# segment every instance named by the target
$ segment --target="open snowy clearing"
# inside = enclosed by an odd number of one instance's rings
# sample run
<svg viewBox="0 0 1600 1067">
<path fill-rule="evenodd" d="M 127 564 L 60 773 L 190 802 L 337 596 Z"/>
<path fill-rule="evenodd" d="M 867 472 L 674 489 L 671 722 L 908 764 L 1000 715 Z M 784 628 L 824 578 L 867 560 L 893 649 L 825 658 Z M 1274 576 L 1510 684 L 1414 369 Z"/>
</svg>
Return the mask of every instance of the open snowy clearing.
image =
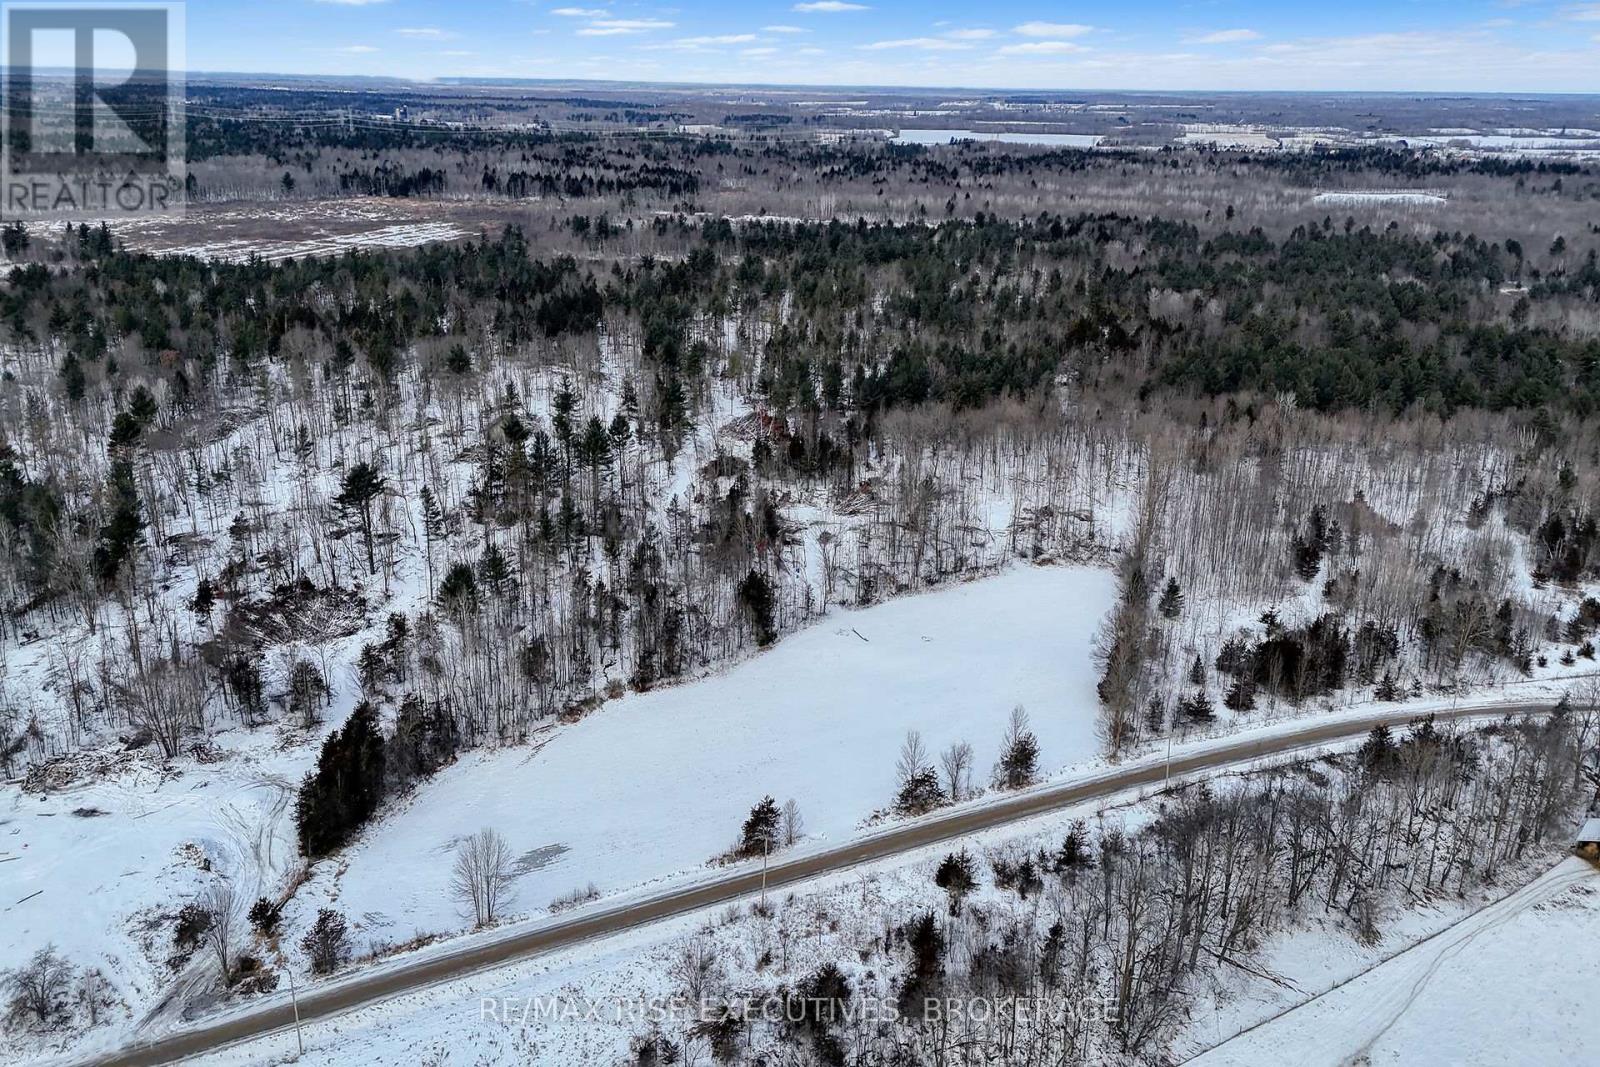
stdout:
<svg viewBox="0 0 1600 1067">
<path fill-rule="evenodd" d="M 132 249 L 158 255 L 190 255 L 221 262 L 243 262 L 254 256 L 273 262 L 297 257 L 338 255 L 351 250 L 411 247 L 434 242 L 460 240 L 486 230 L 493 232 L 519 216 L 512 206 L 455 200 L 408 200 L 397 198 L 353 197 L 327 200 L 196 204 L 180 215 L 157 215 L 83 220 L 92 225 L 105 220 L 115 235 Z"/>
<path fill-rule="evenodd" d="M 421 223 L 389 225 L 354 233 L 338 233 L 281 242 L 244 238 L 149 248 L 155 255 L 192 255 L 215 261 L 244 262 L 254 256 L 271 263 L 295 257 L 336 255 L 347 251 L 366 248 L 404 248 L 437 241 L 448 241 L 470 235 L 467 230 L 452 222 Z"/>
<path fill-rule="evenodd" d="M 1016 568 L 994 578 L 833 616 L 723 675 L 695 684 L 625 697 L 574 725 L 560 728 L 543 747 L 470 754 L 426 784 L 344 855 L 338 874 L 324 867 L 301 891 L 294 906 L 306 914 L 332 896 L 370 940 L 403 942 L 418 934 L 462 929 L 467 924 L 448 891 L 452 853 L 458 840 L 487 825 L 501 832 L 520 861 L 515 914 L 540 914 L 554 898 L 592 883 L 603 894 L 698 868 L 730 847 L 749 808 L 766 795 L 798 801 L 809 841 L 844 839 L 893 796 L 896 751 L 907 730 L 920 730 L 931 754 L 960 739 L 973 743 L 980 783 L 994 760 L 1012 706 L 1028 707 L 1047 771 L 1089 759 L 1097 750 L 1091 638 L 1114 593 L 1111 573 L 1088 568 Z"/>
<path fill-rule="evenodd" d="M 858 610 L 837 611 L 725 675 L 608 703 L 576 724 L 547 727 L 534 746 L 467 753 L 380 820 L 336 862 L 319 865 L 285 911 L 290 930 L 302 928 L 331 900 L 350 917 L 358 951 L 470 926 L 448 894 L 455 841 L 488 824 L 511 843 L 521 871 L 512 914 L 543 914 L 553 898 L 591 883 L 608 893 L 695 869 L 730 846 L 749 807 L 767 793 L 800 802 L 809 843 L 845 838 L 891 798 L 896 750 L 907 728 L 921 729 L 933 753 L 956 738 L 973 742 L 981 785 L 1013 704 L 1029 707 L 1049 771 L 1096 757 L 1091 636 L 1113 595 L 1113 575 L 1091 568 L 1017 567 L 996 577 Z M 96 1037 L 105 1042 L 181 986 L 208 984 L 203 953 L 177 977 L 162 964 L 172 950 L 170 916 L 221 871 L 244 900 L 275 891 L 298 861 L 292 819 L 294 790 L 315 756 L 315 737 L 269 727 L 218 734 L 215 763 L 164 766 L 153 750 L 82 757 L 78 780 L 43 794 L 8 785 L 0 796 L 0 969 L 14 967 L 48 943 L 82 967 L 99 966 L 131 1009 Z M 341 722 L 357 698 L 358 683 L 340 672 L 325 729 Z M 338 642 L 342 658 L 371 635 L 364 631 Z"/>
<path fill-rule="evenodd" d="M 1407 206 L 1439 206 L 1448 203 L 1447 197 L 1436 193 L 1421 191 L 1350 191 L 1346 192 L 1326 192 L 1318 194 L 1313 198 L 1313 203 L 1358 206 L 1402 205 Z"/>
<path fill-rule="evenodd" d="M 1398 1064 L 1418 1062 L 1424 1048 L 1427 1062 L 1460 1065 L 1550 1064 L 1592 1062 L 1592 993 L 1600 984 L 1600 960 L 1576 947 L 1591 943 L 1600 917 L 1600 871 L 1582 860 L 1569 857 L 1538 879 L 1338 988 L 1190 1061 L 1197 1067 L 1243 1067 L 1291 1061 L 1304 1067 L 1339 1067 L 1347 1063 Z"/>
</svg>

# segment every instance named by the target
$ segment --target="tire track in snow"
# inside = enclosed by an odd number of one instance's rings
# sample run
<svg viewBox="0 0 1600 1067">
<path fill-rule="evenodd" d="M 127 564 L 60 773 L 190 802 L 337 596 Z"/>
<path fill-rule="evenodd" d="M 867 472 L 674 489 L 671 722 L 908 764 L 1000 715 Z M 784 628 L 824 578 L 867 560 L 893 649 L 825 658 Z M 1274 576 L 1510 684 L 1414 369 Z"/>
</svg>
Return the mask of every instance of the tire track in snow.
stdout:
<svg viewBox="0 0 1600 1067">
<path fill-rule="evenodd" d="M 1295 1061 L 1302 1067 L 1346 1067 L 1368 1063 L 1373 1048 L 1408 1011 L 1442 967 L 1472 945 L 1481 935 L 1494 931 L 1529 910 L 1556 897 L 1580 882 L 1600 880 L 1600 870 L 1571 856 L 1526 885 L 1399 952 L 1338 983 L 1313 998 L 1247 1028 L 1184 1062 L 1199 1067 L 1267 1063 L 1274 1048 L 1288 1042 L 1295 1050 Z M 1359 1039 L 1347 1022 L 1337 1026 L 1322 1025 L 1330 1012 L 1342 1019 L 1375 1020 L 1364 1039 Z M 1287 1035 L 1287 1039 L 1257 1046 L 1257 1039 L 1268 1034 Z"/>
</svg>

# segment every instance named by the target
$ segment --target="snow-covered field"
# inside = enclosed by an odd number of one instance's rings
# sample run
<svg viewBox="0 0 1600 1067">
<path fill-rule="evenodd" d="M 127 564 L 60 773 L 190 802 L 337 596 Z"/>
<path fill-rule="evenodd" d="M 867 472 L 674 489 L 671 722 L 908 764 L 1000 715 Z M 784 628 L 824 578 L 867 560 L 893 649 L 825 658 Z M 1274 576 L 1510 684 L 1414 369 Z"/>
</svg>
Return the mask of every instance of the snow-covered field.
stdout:
<svg viewBox="0 0 1600 1067">
<path fill-rule="evenodd" d="M 404 248 L 437 241 L 448 241 L 469 235 L 468 231 L 455 222 L 435 222 L 392 224 L 352 233 L 332 233 L 282 241 L 258 238 L 240 238 L 173 245 L 169 247 L 151 247 L 149 251 L 157 255 L 193 255 L 205 259 L 232 262 L 245 262 L 253 256 L 271 263 L 295 257 L 336 255 L 347 251 L 366 248 Z"/>
<path fill-rule="evenodd" d="M 1429 191 L 1352 191 L 1319 193 L 1313 199 L 1313 203 L 1358 206 L 1376 206 L 1391 205 L 1414 206 L 1439 206 L 1448 202 L 1445 196 Z"/>
<path fill-rule="evenodd" d="M 841 841 L 893 798 L 896 752 L 907 730 L 920 730 L 931 754 L 960 739 L 972 742 L 980 784 L 995 759 L 1010 710 L 1019 703 L 1028 708 L 1047 772 L 1090 759 L 1097 753 L 1091 638 L 1114 593 L 1111 573 L 1090 568 L 1016 567 L 997 577 L 887 603 L 864 611 L 837 613 L 727 673 L 699 683 L 624 697 L 574 725 L 555 728 L 543 746 L 469 754 L 429 782 L 370 829 L 335 869 L 325 865 L 295 899 L 306 914 L 332 896 L 369 939 L 403 942 L 420 933 L 460 930 L 468 924 L 447 891 L 456 841 L 488 825 L 501 832 L 523 864 L 514 912 L 538 914 L 557 896 L 593 883 L 603 894 L 697 868 L 731 846 L 750 807 L 766 795 L 798 801 L 809 841 Z"/>
<path fill-rule="evenodd" d="M 305 926 L 330 899 L 351 918 L 358 951 L 467 927 L 447 889 L 454 842 L 486 825 L 498 828 L 522 860 L 512 914 L 543 914 L 552 898 L 592 882 L 605 894 L 696 869 L 730 846 L 749 807 L 766 794 L 800 803 L 810 843 L 847 838 L 892 796 L 896 750 L 907 729 L 920 729 L 933 753 L 957 738 L 973 742 L 980 779 L 993 761 L 1010 708 L 1020 702 L 1031 712 L 1046 771 L 1091 760 L 1096 756 L 1091 635 L 1113 596 L 1113 575 L 1100 569 L 1018 566 L 992 578 L 856 610 L 840 610 L 723 675 L 609 703 L 575 724 L 547 727 L 532 746 L 468 753 L 386 814 L 336 863 L 319 865 L 287 909 L 290 930 Z M 81 779 L 42 795 L 9 785 L 0 796 L 0 970 L 12 968 L 50 942 L 78 967 L 99 967 L 126 1004 L 94 1040 L 111 1040 L 179 986 L 209 987 L 208 974 L 168 971 L 172 913 L 221 873 L 244 900 L 275 893 L 298 862 L 292 820 L 293 792 L 316 750 L 299 731 L 270 726 L 218 734 L 215 762 L 164 767 L 153 750 L 83 756 Z M 328 725 L 342 721 L 357 697 L 354 679 L 340 677 Z"/>
<path fill-rule="evenodd" d="M 1101 135 L 1044 132 L 1026 133 L 987 131 L 975 131 L 968 129 L 919 129 L 907 128 L 899 131 L 891 140 L 898 144 L 933 146 L 969 141 L 989 142 L 1051 147 L 1094 148 L 1104 139 Z"/>
<path fill-rule="evenodd" d="M 1208 145 L 1221 148 L 1276 149 L 1281 147 L 1280 140 L 1257 128 L 1243 126 L 1202 124 L 1198 125 L 1186 125 L 1177 142 L 1184 146 Z"/>
<path fill-rule="evenodd" d="M 205 953 L 176 975 L 164 965 L 173 950 L 171 916 L 221 874 L 243 901 L 277 894 L 284 879 L 300 863 L 292 820 L 294 794 L 304 773 L 315 761 L 316 746 L 300 731 L 266 727 L 218 734 L 208 763 L 166 764 L 152 746 L 129 754 L 112 749 L 83 754 L 57 767 L 58 776 L 73 768 L 79 775 L 41 793 L 10 784 L 0 792 L 0 972 L 18 966 L 39 949 L 52 944 L 77 967 L 99 967 L 124 1006 L 111 1015 L 139 1018 L 190 979 L 202 990 L 215 981 Z M 340 686 L 329 716 L 336 726 L 356 700 L 353 683 Z"/>
<path fill-rule="evenodd" d="M 455 240 L 477 233 L 481 225 L 497 230 L 502 221 L 494 211 L 459 202 L 368 197 L 325 200 L 197 204 L 183 214 L 122 217 L 104 220 L 130 248 L 158 255 L 192 255 L 216 261 L 243 262 L 254 256 L 272 262 L 298 257 L 337 255 L 355 249 L 407 248 L 433 242 Z"/>
</svg>

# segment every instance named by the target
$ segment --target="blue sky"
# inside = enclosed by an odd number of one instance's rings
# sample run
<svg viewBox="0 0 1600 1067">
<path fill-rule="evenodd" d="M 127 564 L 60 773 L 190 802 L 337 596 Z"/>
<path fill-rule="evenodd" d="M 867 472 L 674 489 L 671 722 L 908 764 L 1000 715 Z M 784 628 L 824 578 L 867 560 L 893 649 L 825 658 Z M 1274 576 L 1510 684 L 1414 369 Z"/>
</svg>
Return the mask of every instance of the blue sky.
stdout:
<svg viewBox="0 0 1600 1067">
<path fill-rule="evenodd" d="M 1033 88 L 1600 92 L 1600 3 L 1547 0 L 1346 0 L 1311 4 L 1232 0 L 1074 4 L 1025 0 L 901 2 L 897 0 L 717 0 L 697 3 L 495 0 L 188 0 L 187 65 L 191 70 L 392 75 L 405 77 L 476 76 L 822 85 L 843 84 Z"/>
</svg>

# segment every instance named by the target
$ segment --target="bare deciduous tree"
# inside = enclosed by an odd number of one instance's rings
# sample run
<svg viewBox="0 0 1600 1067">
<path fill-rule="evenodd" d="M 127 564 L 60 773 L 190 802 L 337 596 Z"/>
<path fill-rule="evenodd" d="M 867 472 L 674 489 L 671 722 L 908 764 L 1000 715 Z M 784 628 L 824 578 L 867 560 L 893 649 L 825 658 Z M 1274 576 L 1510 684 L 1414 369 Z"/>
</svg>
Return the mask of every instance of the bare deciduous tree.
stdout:
<svg viewBox="0 0 1600 1067">
<path fill-rule="evenodd" d="M 782 807 L 780 836 L 784 847 L 792 847 L 804 834 L 803 819 L 798 805 L 794 798 L 789 798 Z"/>
<path fill-rule="evenodd" d="M 918 731 L 912 730 L 907 733 L 901 747 L 897 765 L 897 775 L 899 784 L 903 787 L 906 783 L 927 769 L 928 765 L 927 751 Z"/>
<path fill-rule="evenodd" d="M 19 1021 L 31 1018 L 35 1024 L 46 1025 L 53 1022 L 61 1009 L 71 980 L 72 968 L 51 944 L 37 951 L 27 964 L 6 974 L 4 980 L 5 987 L 10 996 L 9 1008 L 11 1016 Z"/>
<path fill-rule="evenodd" d="M 974 760 L 972 745 L 964 740 L 952 744 L 941 754 L 941 763 L 947 783 L 947 790 L 952 802 L 959 802 L 967 796 L 970 790 L 970 780 Z"/>
<path fill-rule="evenodd" d="M 716 944 L 710 937 L 702 935 L 692 938 L 681 946 L 672 961 L 669 974 L 679 983 L 691 1005 L 704 1003 L 717 993 L 724 971 Z"/>
<path fill-rule="evenodd" d="M 163 660 L 149 671 L 140 671 L 135 679 L 122 689 L 130 721 L 135 727 L 148 732 L 168 759 L 176 756 L 182 746 L 184 732 L 203 726 L 204 682 L 199 662 L 176 664 Z"/>
<path fill-rule="evenodd" d="M 452 893 L 462 904 L 471 907 L 477 927 L 492 925 L 512 899 L 512 859 L 506 842 L 494 829 L 485 828 L 461 842 L 457 849 L 451 884 Z"/>
<path fill-rule="evenodd" d="M 230 981 L 232 939 L 237 913 L 235 894 L 230 883 L 219 882 L 211 886 L 204 897 L 202 906 L 211 920 L 202 937 L 205 943 L 211 950 L 217 961 L 224 984 Z"/>
</svg>

